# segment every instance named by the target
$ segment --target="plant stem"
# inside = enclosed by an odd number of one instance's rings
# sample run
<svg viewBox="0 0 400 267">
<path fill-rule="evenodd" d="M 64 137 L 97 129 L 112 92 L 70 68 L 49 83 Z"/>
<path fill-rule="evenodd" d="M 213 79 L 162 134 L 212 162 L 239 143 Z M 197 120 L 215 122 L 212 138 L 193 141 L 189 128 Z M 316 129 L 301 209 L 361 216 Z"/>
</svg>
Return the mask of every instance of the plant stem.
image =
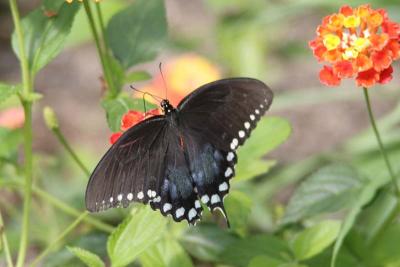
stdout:
<svg viewBox="0 0 400 267">
<path fill-rule="evenodd" d="M 79 217 L 82 212 L 72 207 L 43 190 L 33 185 L 32 192 L 44 200 L 48 203 L 54 206 L 64 213 L 73 217 Z M 84 218 L 85 222 L 92 225 L 98 229 L 105 232 L 110 233 L 114 230 L 114 227 L 108 224 L 102 222 L 94 217 L 89 216 Z M 23 186 L 22 182 L 16 181 L 0 181 L 0 187 L 3 186 L 14 187 L 18 188 Z"/>
<path fill-rule="evenodd" d="M 60 142 L 68 152 L 74 160 L 82 170 L 87 176 L 88 177 L 90 176 L 90 172 L 88 169 L 79 158 L 67 141 L 62 133 L 59 128 L 57 128 L 53 130 L 53 132 L 59 140 Z"/>
<path fill-rule="evenodd" d="M 30 77 L 30 73 L 28 63 L 25 52 L 25 46 L 24 35 L 21 24 L 20 17 L 16 0 L 9 0 L 10 7 L 12 15 L 18 42 L 19 62 L 20 60 L 21 67 L 23 90 L 20 98 L 23 106 L 25 115 L 24 132 L 24 168 L 25 174 L 24 197 L 24 201 L 21 236 L 18 257 L 16 266 L 21 267 L 24 265 L 28 243 L 29 223 L 29 217 L 31 205 L 32 185 L 32 178 L 33 174 L 32 169 L 32 161 L 33 157 L 32 148 L 32 102 L 28 100 L 28 95 L 32 93 L 33 89 L 32 77 Z"/>
<path fill-rule="evenodd" d="M 91 9 L 88 0 L 83 0 L 83 4 L 88 18 L 89 23 L 93 36 L 95 40 L 96 47 L 99 55 L 107 85 L 111 93 L 112 97 L 114 97 L 117 95 L 114 95 L 116 90 L 114 89 L 114 85 L 110 71 L 107 59 L 105 54 L 101 46 L 100 39 L 95 23 Z"/>
<path fill-rule="evenodd" d="M 62 239 L 64 239 L 74 228 L 78 226 L 78 224 L 89 214 L 87 213 L 89 212 L 85 211 L 62 232 L 52 243 L 48 245 L 46 249 L 40 254 L 36 258 L 32 263 L 31 265 L 32 267 L 37 265 L 40 261 L 52 251 Z"/>
<path fill-rule="evenodd" d="M 383 157 L 387 168 L 389 173 L 398 199 L 400 199 L 400 189 L 398 184 L 388 157 L 386 151 L 382 142 L 380 134 L 378 130 L 372 110 L 370 101 L 369 96 L 368 89 L 364 87 L 363 90 L 367 107 L 369 118 L 376 137 L 380 150 L 381 153 Z"/>
<path fill-rule="evenodd" d="M 1 241 L 2 243 L 4 248 L 4 252 L 7 264 L 8 267 L 12 267 L 15 265 L 13 265 L 11 253 L 9 247 L 8 241 L 5 230 L 2 215 L 0 212 L 0 223 Z"/>
<path fill-rule="evenodd" d="M 105 52 L 106 55 L 109 56 L 109 51 L 108 42 L 105 29 L 105 25 L 104 22 L 101 8 L 101 4 L 100 2 L 96 2 L 95 4 L 96 8 L 96 13 L 99 20 L 99 23 L 102 34 L 104 46 Z"/>
</svg>

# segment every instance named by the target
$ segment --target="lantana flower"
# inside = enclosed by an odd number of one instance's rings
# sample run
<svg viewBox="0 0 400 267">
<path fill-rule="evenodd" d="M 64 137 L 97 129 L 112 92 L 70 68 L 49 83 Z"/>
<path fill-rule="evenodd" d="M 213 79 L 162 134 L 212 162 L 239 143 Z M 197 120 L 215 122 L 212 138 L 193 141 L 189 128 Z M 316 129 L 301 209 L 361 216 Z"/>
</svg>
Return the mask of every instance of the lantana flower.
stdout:
<svg viewBox="0 0 400 267">
<path fill-rule="evenodd" d="M 124 132 L 128 130 L 128 129 L 144 120 L 155 115 L 159 115 L 161 114 L 158 108 L 157 109 L 153 109 L 146 112 L 134 111 L 136 110 L 130 110 L 122 116 L 121 121 L 120 132 L 113 133 L 110 137 L 109 140 L 111 144 L 114 144 Z"/>
<path fill-rule="evenodd" d="M 384 9 L 373 10 L 370 5 L 363 5 L 355 8 L 345 5 L 336 13 L 325 17 L 317 29 L 317 36 L 309 44 L 316 58 L 321 62 L 327 63 L 320 72 L 319 77 L 321 82 L 326 85 L 333 86 L 338 86 L 343 78 L 355 78 L 358 86 L 365 87 L 370 87 L 378 83 L 385 84 L 391 80 L 393 71 L 392 62 L 400 58 L 400 24 L 390 20 L 387 13 Z"/>
<path fill-rule="evenodd" d="M 173 59 L 165 64 L 162 70 L 164 75 L 165 85 L 161 73 L 157 74 L 150 83 L 140 88 L 140 91 L 145 92 L 163 97 L 165 97 L 165 90 L 168 90 L 167 94 L 168 99 L 172 105 L 177 106 L 180 101 L 188 94 L 202 85 L 219 79 L 221 76 L 218 68 L 205 58 L 194 54 L 186 54 Z M 155 115 L 161 114 L 159 109 L 154 109 L 144 113 L 139 111 L 131 110 L 123 115 L 121 121 L 121 132 L 113 133 L 110 138 L 110 143 L 114 144 L 122 134 L 122 133 L 143 120 Z M 150 97 L 147 100 L 154 103 L 154 98 Z M 136 95 L 138 97 L 142 97 L 141 93 Z"/>
</svg>

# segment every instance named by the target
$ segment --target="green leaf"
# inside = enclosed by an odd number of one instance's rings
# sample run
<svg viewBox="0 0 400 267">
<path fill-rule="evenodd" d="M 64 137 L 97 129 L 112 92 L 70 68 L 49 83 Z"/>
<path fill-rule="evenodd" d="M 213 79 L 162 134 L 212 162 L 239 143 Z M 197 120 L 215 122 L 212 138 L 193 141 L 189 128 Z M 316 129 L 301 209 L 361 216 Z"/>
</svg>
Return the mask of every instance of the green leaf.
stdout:
<svg viewBox="0 0 400 267">
<path fill-rule="evenodd" d="M 372 180 L 367 184 L 363 188 L 352 205 L 342 224 L 340 231 L 334 246 L 333 251 L 331 265 L 333 267 L 335 267 L 336 259 L 338 255 L 340 249 L 346 236 L 354 224 L 358 215 L 361 211 L 364 206 L 371 201 L 375 194 L 377 190 L 388 182 L 389 178 L 385 179 L 376 179 Z"/>
<path fill-rule="evenodd" d="M 377 240 L 372 245 L 369 250 L 369 254 L 370 256 L 368 260 L 371 264 L 371 266 L 386 266 L 391 267 L 400 266 L 400 261 L 399 246 L 398 246 L 400 238 L 400 223 L 395 223 L 397 224 L 389 225 Z"/>
<path fill-rule="evenodd" d="M 166 219 L 162 217 L 159 213 L 154 211 L 148 206 L 141 206 L 135 209 L 132 215 L 127 217 L 109 237 L 107 245 L 107 250 L 113 266 L 124 266 L 132 262 L 140 254 L 158 241 L 164 232 L 166 227 Z"/>
<path fill-rule="evenodd" d="M 241 192 L 236 190 L 232 190 L 225 200 L 224 202 L 225 208 L 229 217 L 230 225 L 232 229 L 240 229 L 246 227 L 247 222 L 250 214 L 251 213 L 252 203 L 251 199 L 245 194 Z"/>
<path fill-rule="evenodd" d="M 151 79 L 152 77 L 148 72 L 144 71 L 136 71 L 134 72 L 133 72 L 126 74 L 125 81 L 127 83 L 131 83 L 145 81 Z"/>
<path fill-rule="evenodd" d="M 124 96 L 117 97 L 119 98 L 108 100 L 103 100 L 102 105 L 106 112 L 107 120 L 110 129 L 114 132 L 116 132 L 120 130 L 121 121 L 122 115 L 130 110 L 135 110 L 144 111 L 144 104 L 142 99 L 134 99 L 130 97 Z M 155 107 L 155 105 L 148 102 L 146 102 L 146 108 L 147 110 L 151 109 Z"/>
<path fill-rule="evenodd" d="M 36 9 L 27 16 L 22 19 L 22 29 L 24 34 L 25 40 L 24 48 L 26 57 L 27 57 L 30 71 L 35 74 L 61 52 L 72 25 L 75 15 L 79 9 L 80 4 L 76 2 L 69 4 L 62 0 L 53 0 L 53 7 L 58 9 L 51 10 L 57 14 L 51 17 L 46 16 L 44 10 L 47 10 L 48 3 L 43 6 Z M 12 45 L 14 51 L 19 57 L 18 40 L 14 31 L 12 38 Z"/>
<path fill-rule="evenodd" d="M 265 266 L 272 267 L 282 267 L 280 266 L 286 263 L 282 260 L 281 260 L 264 255 L 260 255 L 252 259 L 249 264 L 248 267 L 267 267 Z"/>
<path fill-rule="evenodd" d="M 320 253 L 334 242 L 339 232 L 341 223 L 338 221 L 333 221 L 324 221 L 307 229 L 300 233 L 295 236 L 291 243 L 291 247 L 297 260 L 302 261 L 311 258 L 316 255 Z"/>
<path fill-rule="evenodd" d="M 195 227 L 191 227 L 180 237 L 180 241 L 188 252 L 196 258 L 205 261 L 211 261 L 216 262 L 219 258 L 219 256 L 228 245 L 233 243 L 239 239 L 236 236 L 228 232 L 223 230 L 217 226 L 213 224 L 201 224 Z"/>
<path fill-rule="evenodd" d="M 284 216 L 282 220 L 282 224 L 293 223 L 308 217 L 327 212 L 333 212 L 349 206 L 356 200 L 359 193 L 367 181 L 363 178 L 351 167 L 344 165 L 335 164 L 324 167 L 306 179 L 296 190 L 290 200 Z"/>
<path fill-rule="evenodd" d="M 18 92 L 17 88 L 18 88 L 17 86 L 5 84 L 4 83 L 0 83 L 0 103 L 6 100 L 10 97 L 14 95 Z"/>
<path fill-rule="evenodd" d="M 179 243 L 170 236 L 167 236 L 161 240 L 151 247 L 146 250 L 145 252 L 140 255 L 140 261 L 143 267 L 177 267 L 175 266 L 184 267 L 193 267 L 193 264 L 189 256 L 183 249 Z"/>
<path fill-rule="evenodd" d="M 284 260 L 290 257 L 290 253 L 288 248 L 285 242 L 275 237 L 268 235 L 262 235 L 252 236 L 244 238 L 232 243 L 221 253 L 220 258 L 221 261 L 226 264 L 236 266 L 246 266 L 249 264 L 250 260 L 257 256 L 262 255 L 266 255 L 272 258 L 279 260 Z"/>
<path fill-rule="evenodd" d="M 19 145 L 22 143 L 23 138 L 22 131 L 18 129 L 13 130 L 1 127 L 0 128 L 0 160 L 11 161 L 16 162 L 17 160 L 17 154 Z"/>
<path fill-rule="evenodd" d="M 167 35 L 167 24 L 164 3 L 162 0 L 154 0 L 150 1 L 144 0 L 136 0 L 128 7 L 113 16 L 108 25 L 107 30 L 107 37 L 112 51 L 115 56 L 121 63 L 125 69 L 137 64 L 154 59 L 159 49 L 163 43 Z"/>
<path fill-rule="evenodd" d="M 261 158 L 266 154 L 274 149 L 287 140 L 291 132 L 291 128 L 289 122 L 283 118 L 275 117 L 265 117 L 260 120 L 256 129 L 252 132 L 251 137 L 247 141 L 245 145 L 238 150 L 238 164 L 236 170 L 236 174 L 235 181 L 249 179 L 267 172 L 269 168 L 273 166 L 274 162 L 262 160 Z"/>
<path fill-rule="evenodd" d="M 98 255 L 95 254 L 91 252 L 78 247 L 68 247 L 68 250 L 71 252 L 89 267 L 104 267 L 105 265 Z"/>
<path fill-rule="evenodd" d="M 367 244 L 369 245 L 374 242 L 377 236 L 385 229 L 397 212 L 398 202 L 397 198 L 389 188 L 384 188 L 386 189 L 382 190 L 370 205 L 363 209 L 358 218 L 355 226 L 355 230 L 363 236 L 362 241 L 363 245 Z"/>
</svg>

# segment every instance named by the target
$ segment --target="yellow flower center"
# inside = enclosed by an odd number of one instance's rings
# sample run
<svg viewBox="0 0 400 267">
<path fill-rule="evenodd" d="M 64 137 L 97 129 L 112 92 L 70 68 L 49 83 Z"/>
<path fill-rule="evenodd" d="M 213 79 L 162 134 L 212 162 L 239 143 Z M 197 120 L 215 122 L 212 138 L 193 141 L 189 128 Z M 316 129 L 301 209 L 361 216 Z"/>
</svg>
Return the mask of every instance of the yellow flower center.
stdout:
<svg viewBox="0 0 400 267">
<path fill-rule="evenodd" d="M 370 41 L 368 39 L 364 38 L 357 38 L 352 44 L 353 48 L 359 52 L 363 51 L 366 48 L 370 45 Z"/>
<path fill-rule="evenodd" d="M 328 51 L 334 50 L 335 49 L 340 45 L 341 41 L 341 40 L 337 35 L 331 34 L 327 34 L 324 38 L 323 42 Z"/>
<path fill-rule="evenodd" d="M 342 53 L 343 59 L 347 60 L 352 59 L 353 59 L 357 58 L 359 53 L 354 47 L 349 47 L 351 48 L 347 48 L 343 54 Z"/>
<path fill-rule="evenodd" d="M 355 28 L 359 26 L 361 22 L 361 20 L 359 16 L 357 16 L 351 15 L 353 16 L 349 16 L 344 19 L 344 24 L 343 22 L 344 27 L 349 28 Z"/>
</svg>

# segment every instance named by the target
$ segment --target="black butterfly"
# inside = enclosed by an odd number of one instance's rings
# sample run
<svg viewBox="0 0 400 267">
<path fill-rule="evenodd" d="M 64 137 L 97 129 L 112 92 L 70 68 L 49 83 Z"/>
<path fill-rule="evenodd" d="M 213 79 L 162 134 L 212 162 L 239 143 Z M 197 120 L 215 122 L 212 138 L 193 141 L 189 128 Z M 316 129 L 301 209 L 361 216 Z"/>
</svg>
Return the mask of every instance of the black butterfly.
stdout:
<svg viewBox="0 0 400 267">
<path fill-rule="evenodd" d="M 229 225 L 224 208 L 223 201 L 230 188 L 229 181 L 234 175 L 234 167 L 237 162 L 236 149 L 243 144 L 262 115 L 268 110 L 273 98 L 273 93 L 263 82 L 248 78 L 230 78 L 216 81 L 202 86 L 184 98 L 175 109 L 167 100 L 162 100 L 161 105 L 164 115 L 155 116 L 145 120 L 125 132 L 103 157 L 90 177 L 86 192 L 86 206 L 89 211 L 99 211 L 118 206 L 127 207 L 131 201 L 149 203 L 154 210 L 159 209 L 163 215 L 171 215 L 175 221 L 187 220 L 189 224 L 194 224 L 201 218 L 202 210 L 200 200 L 212 210 L 221 209 Z"/>
</svg>

